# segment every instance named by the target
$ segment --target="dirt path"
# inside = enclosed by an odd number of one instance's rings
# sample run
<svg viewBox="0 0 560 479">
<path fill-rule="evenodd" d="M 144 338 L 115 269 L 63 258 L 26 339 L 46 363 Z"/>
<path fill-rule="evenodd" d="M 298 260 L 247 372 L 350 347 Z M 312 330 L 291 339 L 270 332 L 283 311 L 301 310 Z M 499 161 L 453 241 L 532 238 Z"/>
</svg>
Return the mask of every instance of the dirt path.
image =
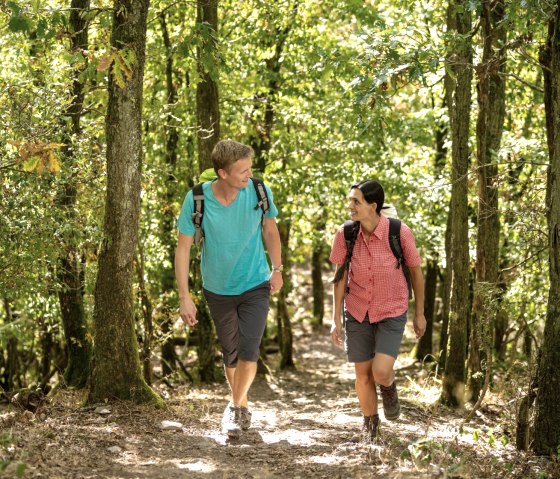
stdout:
<svg viewBox="0 0 560 479">
<path fill-rule="evenodd" d="M 203 388 L 183 387 L 172 392 L 168 398 L 169 410 L 161 411 L 124 404 L 107 404 L 108 414 L 101 414 L 93 409 L 80 408 L 81 397 L 62 392 L 37 414 L 7 413 L 2 414 L 2 459 L 11 462 L 3 472 L 3 477 L 17 477 L 18 466 L 28 478 L 269 478 L 294 479 L 298 478 L 445 477 L 548 477 L 556 472 L 550 463 L 520 455 L 503 438 L 507 437 L 498 424 L 497 407 L 488 407 L 479 415 L 476 423 L 459 435 L 460 417 L 455 413 L 436 406 L 437 383 L 416 366 L 407 363 L 407 355 L 403 354 L 397 364 L 403 411 L 400 419 L 395 423 L 383 422 L 382 437 L 377 445 L 362 445 L 357 440 L 361 419 L 354 393 L 352 369 L 345 361 L 343 353 L 331 346 L 326 329 L 319 334 L 300 332 L 296 341 L 297 371 L 275 373 L 273 377 L 257 379 L 251 392 L 253 411 L 253 428 L 231 443 L 220 432 L 220 418 L 226 403 L 225 384 Z M 163 420 L 177 421 L 184 425 L 180 431 L 162 431 L 159 426 Z"/>
</svg>

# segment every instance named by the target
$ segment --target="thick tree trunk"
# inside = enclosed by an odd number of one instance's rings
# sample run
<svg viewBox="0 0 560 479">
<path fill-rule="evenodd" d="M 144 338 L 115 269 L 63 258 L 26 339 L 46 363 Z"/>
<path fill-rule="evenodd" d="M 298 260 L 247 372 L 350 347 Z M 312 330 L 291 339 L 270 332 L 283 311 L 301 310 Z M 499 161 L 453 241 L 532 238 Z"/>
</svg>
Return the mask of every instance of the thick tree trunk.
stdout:
<svg viewBox="0 0 560 479">
<path fill-rule="evenodd" d="M 545 109 L 547 116 L 550 166 L 548 174 L 547 193 L 549 244 L 549 272 L 550 282 L 547 313 L 538 369 L 538 386 L 535 407 L 534 437 L 532 447 L 535 453 L 557 457 L 560 440 L 560 401 L 558 401 L 558 392 L 560 388 L 560 217 L 560 100 L 560 0 L 549 24 L 549 31 L 546 46 L 541 58 L 545 72 Z"/>
<path fill-rule="evenodd" d="M 134 322 L 132 285 L 138 233 L 141 185 L 142 147 L 142 91 L 145 54 L 147 19 L 149 0 L 115 0 L 113 10 L 113 24 L 111 44 L 116 49 L 132 49 L 136 61 L 130 65 L 132 75 L 121 88 L 109 72 L 109 92 L 106 122 L 107 150 L 107 192 L 105 210 L 104 237 L 99 258 L 99 266 L 95 292 L 94 325 L 94 361 L 89 402 L 98 402 L 108 399 L 121 399 L 139 402 L 155 402 L 161 404 L 161 400 L 146 383 L 141 372 Z"/>
<path fill-rule="evenodd" d="M 449 68 L 453 70 L 455 79 L 453 87 L 447 91 L 452 137 L 452 186 L 450 215 L 452 215 L 451 226 L 451 251 L 452 285 L 449 324 L 449 345 L 442 387 L 442 403 L 454 406 L 462 405 L 464 401 L 465 375 L 465 361 L 467 342 L 467 330 L 469 307 L 469 272 L 467 179 L 469 159 L 469 149 L 468 145 L 471 96 L 472 61 L 471 32 L 471 17 L 470 10 L 465 0 L 450 1 L 448 13 L 448 30 L 458 33 L 452 49 L 454 55 L 448 59 Z"/>
<path fill-rule="evenodd" d="M 58 294 L 66 345 L 68 360 L 64 376 L 64 385 L 79 388 L 86 386 L 90 372 L 92 346 L 87 334 L 87 325 L 83 302 L 84 288 L 81 269 L 82 265 L 80 252 L 73 231 L 63 239 L 62 250 L 59 257 L 57 274 L 60 287 Z M 81 133 L 80 121 L 82 117 L 85 85 L 80 79 L 80 71 L 74 69 L 73 88 L 73 98 L 67 112 L 71 122 L 65 133 L 63 153 L 64 169 L 69 175 L 58 196 L 58 206 L 62 209 L 66 224 L 76 225 L 77 220 L 75 212 L 77 192 L 73 171 L 75 168 L 74 149 L 71 141 Z M 75 52 L 88 49 L 88 25 L 85 14 L 89 10 L 90 0 L 72 0 L 69 22 L 72 30 L 71 43 L 71 50 Z"/>
<path fill-rule="evenodd" d="M 284 285 L 278 294 L 277 307 L 277 321 L 279 348 L 281 357 L 280 362 L 280 369 L 295 368 L 293 356 L 293 337 L 290 316 L 287 304 L 287 298 L 291 288 L 290 276 L 286 275 Z M 290 263 L 288 245 L 291 226 L 290 221 L 282 221 L 278 225 L 282 247 L 282 263 L 287 270 L 290 271 Z"/>
<path fill-rule="evenodd" d="M 478 114 L 476 132 L 477 136 L 478 182 L 478 204 L 476 282 L 474 293 L 469 362 L 469 393 L 471 401 L 477 402 L 484 380 L 484 364 L 488 364 L 486 353 L 492 341 L 492 331 L 498 309 L 497 304 L 499 291 L 497 287 L 498 277 L 500 222 L 498 212 L 497 160 L 496 153 L 500 148 L 505 112 L 505 52 L 503 48 L 507 39 L 506 26 L 503 22 L 504 12 L 504 0 L 495 1 L 485 0 L 482 3 L 482 23 L 483 51 L 482 62 L 477 66 L 478 82 Z"/>
<path fill-rule="evenodd" d="M 179 136 L 173 109 L 177 101 L 177 89 L 173 71 L 173 56 L 174 52 L 168 31 L 165 13 L 163 11 L 159 17 L 166 54 L 166 60 L 165 67 L 167 116 L 165 124 L 165 164 L 167 176 L 165 195 L 164 201 L 166 205 L 172 205 L 175 198 L 176 183 L 177 148 Z M 167 303 L 163 306 L 161 325 L 163 340 L 161 351 L 162 360 L 161 364 L 163 376 L 166 376 L 176 369 L 177 356 L 175 350 L 175 342 L 173 334 L 173 314 L 176 308 Z M 165 208 L 163 220 L 161 226 L 161 236 L 164 240 L 167 257 L 170 264 L 174 264 L 176 230 L 175 225 L 175 214 L 172 208 Z M 170 268 L 163 272 L 161 282 L 161 293 L 163 298 L 170 298 L 175 288 L 174 270 Z"/>
<path fill-rule="evenodd" d="M 434 315 L 438 273 L 439 269 L 437 260 L 432 259 L 427 262 L 425 289 L 425 306 L 426 330 L 424 334 L 420 339 L 416 348 L 416 354 L 415 356 L 417 360 L 429 362 L 433 361 L 433 353 L 432 349 L 433 339 L 433 329 Z"/>
</svg>

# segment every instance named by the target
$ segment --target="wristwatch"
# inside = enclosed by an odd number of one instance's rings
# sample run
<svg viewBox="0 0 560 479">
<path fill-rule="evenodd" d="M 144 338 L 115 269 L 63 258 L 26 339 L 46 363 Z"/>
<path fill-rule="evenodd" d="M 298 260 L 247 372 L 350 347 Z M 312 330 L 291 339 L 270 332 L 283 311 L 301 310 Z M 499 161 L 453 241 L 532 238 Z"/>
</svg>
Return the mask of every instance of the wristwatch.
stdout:
<svg viewBox="0 0 560 479">
<path fill-rule="evenodd" d="M 283 265 L 281 265 L 277 267 L 272 267 L 272 272 L 283 272 Z"/>
</svg>

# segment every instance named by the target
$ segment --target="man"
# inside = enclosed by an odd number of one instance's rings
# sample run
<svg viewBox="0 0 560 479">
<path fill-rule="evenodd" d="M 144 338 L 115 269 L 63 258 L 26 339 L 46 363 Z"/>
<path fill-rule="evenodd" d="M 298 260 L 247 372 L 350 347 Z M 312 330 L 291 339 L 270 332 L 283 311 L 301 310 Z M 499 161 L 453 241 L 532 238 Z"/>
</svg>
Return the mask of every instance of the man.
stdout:
<svg viewBox="0 0 560 479">
<path fill-rule="evenodd" d="M 209 307 L 221 347 L 226 376 L 231 392 L 231 400 L 226 408 L 222 421 L 223 432 L 233 439 L 239 437 L 241 431 L 250 428 L 251 416 L 248 401 L 248 392 L 256 374 L 260 343 L 265 329 L 269 306 L 269 295 L 278 292 L 283 285 L 280 238 L 275 219 L 278 213 L 269 188 L 265 185 L 269 206 L 265 216 L 258 205 L 259 199 L 252 178 L 252 159 L 254 155 L 252 148 L 232 140 L 224 140 L 217 143 L 211 155 L 217 179 L 203 183 L 204 209 L 202 224 L 204 242 L 201 263 L 203 282 L 203 293 Z M 190 250 L 193 243 L 196 228 L 192 217 L 194 210 L 193 191 L 186 196 L 178 221 L 179 236 L 175 259 L 175 270 L 179 293 L 181 318 L 190 327 L 197 325 L 196 308 L 189 291 L 188 281 Z M 263 243 L 263 239 L 272 264 L 272 274 L 267 263 Z"/>
</svg>

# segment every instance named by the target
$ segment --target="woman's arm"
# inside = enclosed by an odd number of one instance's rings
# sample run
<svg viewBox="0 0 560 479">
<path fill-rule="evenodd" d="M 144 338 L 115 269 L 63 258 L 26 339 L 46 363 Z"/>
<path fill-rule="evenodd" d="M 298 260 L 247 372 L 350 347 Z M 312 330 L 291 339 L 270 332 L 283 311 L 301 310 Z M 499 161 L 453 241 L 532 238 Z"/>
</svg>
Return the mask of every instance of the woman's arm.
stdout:
<svg viewBox="0 0 560 479">
<path fill-rule="evenodd" d="M 414 292 L 415 304 L 415 313 L 413 321 L 414 330 L 417 338 L 421 337 L 424 333 L 426 329 L 426 320 L 424 314 L 424 283 L 422 271 L 420 266 L 416 266 L 409 269 L 410 271 L 412 286 Z"/>
<path fill-rule="evenodd" d="M 348 274 L 346 270 L 340 281 L 339 281 L 333 285 L 333 300 L 332 315 L 331 336 L 333 343 L 337 346 L 342 346 L 342 318 L 343 310 L 342 312 L 344 296 L 347 284 Z M 337 266 L 337 270 L 340 268 L 345 268 L 345 263 Z"/>
</svg>

